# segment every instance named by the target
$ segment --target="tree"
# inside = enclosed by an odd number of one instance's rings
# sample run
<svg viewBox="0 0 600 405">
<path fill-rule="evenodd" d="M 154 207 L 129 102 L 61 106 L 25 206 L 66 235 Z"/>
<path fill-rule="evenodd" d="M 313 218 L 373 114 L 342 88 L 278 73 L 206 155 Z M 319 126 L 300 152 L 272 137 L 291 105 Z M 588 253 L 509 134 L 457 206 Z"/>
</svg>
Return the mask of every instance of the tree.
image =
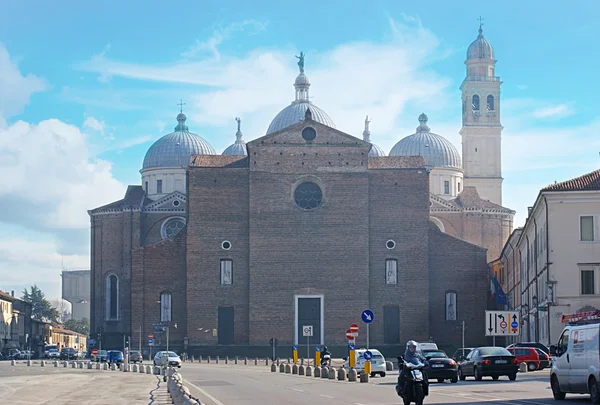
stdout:
<svg viewBox="0 0 600 405">
<path fill-rule="evenodd" d="M 32 305 L 32 317 L 37 320 L 41 320 L 55 324 L 58 323 L 59 313 L 57 309 L 46 299 L 44 294 L 36 285 L 32 285 L 29 292 L 24 288 L 22 299 L 31 303 Z"/>
<path fill-rule="evenodd" d="M 64 328 L 70 330 L 86 335 L 89 335 L 90 328 L 90 324 L 89 319 L 83 318 L 78 320 L 76 319 L 71 319 L 67 320 L 64 324 Z"/>
</svg>

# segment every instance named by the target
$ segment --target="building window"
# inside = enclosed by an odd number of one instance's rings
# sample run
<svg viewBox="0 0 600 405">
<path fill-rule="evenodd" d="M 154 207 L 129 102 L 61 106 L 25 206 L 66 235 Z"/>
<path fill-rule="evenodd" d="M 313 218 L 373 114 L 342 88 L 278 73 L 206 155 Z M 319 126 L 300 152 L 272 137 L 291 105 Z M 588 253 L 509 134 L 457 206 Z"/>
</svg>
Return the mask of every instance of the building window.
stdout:
<svg viewBox="0 0 600 405">
<path fill-rule="evenodd" d="M 162 322 L 170 322 L 172 319 L 172 294 L 169 292 L 163 292 L 160 296 L 160 309 L 161 313 L 160 317 Z"/>
<path fill-rule="evenodd" d="M 580 241 L 594 241 L 594 216 L 580 216 Z"/>
<path fill-rule="evenodd" d="M 147 194 L 149 193 L 148 186 L 148 181 L 146 181 L 145 184 L 145 193 Z"/>
<path fill-rule="evenodd" d="M 449 181 L 444 181 L 444 194 L 450 194 L 450 186 Z"/>
<path fill-rule="evenodd" d="M 487 98 L 487 111 L 494 111 L 494 96 L 492 95 L 488 95 Z"/>
<path fill-rule="evenodd" d="M 594 270 L 581 270 L 581 295 L 591 295 L 595 294 L 595 287 Z"/>
<path fill-rule="evenodd" d="M 448 291 L 445 295 L 445 304 L 446 312 L 445 319 L 448 320 L 453 321 L 457 320 L 457 313 L 456 296 L 456 292 L 452 291 Z"/>
<path fill-rule="evenodd" d="M 161 227 L 161 236 L 163 239 L 172 238 L 178 234 L 185 227 L 186 223 L 184 218 L 180 217 L 171 217 L 164 221 Z"/>
<path fill-rule="evenodd" d="M 303 209 L 308 210 L 316 208 L 320 206 L 322 201 L 323 195 L 321 188 L 316 184 L 312 182 L 306 182 L 297 186 L 294 192 L 294 198 L 296 203 L 299 207 Z"/>
<path fill-rule="evenodd" d="M 157 180 L 157 194 L 162 194 L 162 180 Z"/>
<path fill-rule="evenodd" d="M 230 259 L 221 259 L 220 262 L 220 275 L 221 285 L 231 285 L 233 280 L 232 279 L 232 260 Z"/>
<path fill-rule="evenodd" d="M 477 95 L 473 95 L 472 98 L 472 108 L 474 112 L 480 110 L 480 97 Z"/>
<path fill-rule="evenodd" d="M 386 284 L 393 284 L 391 285 L 397 284 L 397 260 L 395 259 L 386 259 L 385 266 L 386 274 L 385 278 L 386 280 Z"/>
<path fill-rule="evenodd" d="M 458 182 L 457 187 L 458 190 L 457 190 L 460 194 L 461 190 L 461 184 L 462 183 Z"/>
<path fill-rule="evenodd" d="M 106 320 L 118 320 L 119 294 L 119 281 L 118 277 L 114 274 L 109 274 L 106 279 Z"/>
</svg>

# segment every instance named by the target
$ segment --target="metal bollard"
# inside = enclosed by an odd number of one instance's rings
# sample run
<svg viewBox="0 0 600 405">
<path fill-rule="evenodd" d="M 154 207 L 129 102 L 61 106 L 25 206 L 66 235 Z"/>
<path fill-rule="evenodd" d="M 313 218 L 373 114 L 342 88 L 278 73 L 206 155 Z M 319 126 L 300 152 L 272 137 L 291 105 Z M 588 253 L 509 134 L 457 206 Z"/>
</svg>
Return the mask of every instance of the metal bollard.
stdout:
<svg viewBox="0 0 600 405">
<path fill-rule="evenodd" d="M 285 368 L 285 372 L 286 374 L 290 374 L 291 372 L 291 366 L 290 364 L 286 364 Z"/>
<path fill-rule="evenodd" d="M 228 355 L 225 359 L 225 364 L 228 364 L 229 362 L 229 360 Z"/>
<path fill-rule="evenodd" d="M 309 364 L 309 366 L 307 366 L 305 370 L 305 374 L 307 377 L 311 377 L 312 375 L 312 368 Z"/>
<path fill-rule="evenodd" d="M 336 375 L 337 373 L 335 368 L 333 367 L 332 366 L 329 370 L 329 378 L 330 380 L 334 380 L 336 379 Z"/>
<path fill-rule="evenodd" d="M 341 366 L 338 370 L 338 380 L 341 381 L 345 381 L 346 379 L 346 372 L 344 368 L 342 367 Z"/>
<path fill-rule="evenodd" d="M 203 358 L 200 354 L 199 359 L 199 363 L 202 363 Z"/>
<path fill-rule="evenodd" d="M 209 355 L 207 358 L 207 362 L 209 365 L 211 361 L 211 357 Z"/>
<path fill-rule="evenodd" d="M 96 370 L 100 370 L 101 368 L 101 364 L 102 363 L 98 362 L 96 364 Z"/>
<path fill-rule="evenodd" d="M 259 358 L 255 357 L 255 362 L 254 360 L 255 365 L 258 365 L 258 359 Z"/>
<path fill-rule="evenodd" d="M 348 373 L 348 381 L 352 382 L 356 382 L 357 380 L 357 371 L 353 368 L 352 367 Z"/>
<path fill-rule="evenodd" d="M 216 356 L 216 364 L 220 363 L 219 362 L 219 356 Z"/>
<path fill-rule="evenodd" d="M 360 383 L 368 383 L 369 381 L 369 374 L 363 372 L 363 373 L 360 374 Z"/>
<path fill-rule="evenodd" d="M 298 366 L 297 364 L 293 364 L 292 369 L 292 374 L 298 374 Z"/>
<path fill-rule="evenodd" d="M 298 368 L 298 375 L 303 376 L 305 375 L 305 367 L 302 365 L 301 364 Z"/>
<path fill-rule="evenodd" d="M 235 356 L 234 364 L 237 365 L 238 363 L 238 359 L 239 361 L 238 356 Z"/>
<path fill-rule="evenodd" d="M 315 366 L 314 369 L 314 373 L 313 373 L 315 378 L 317 378 L 321 377 L 321 368 L 317 366 Z"/>
<path fill-rule="evenodd" d="M 41 360 L 40 365 L 41 367 L 45 367 L 45 361 L 43 360 Z"/>
<path fill-rule="evenodd" d="M 285 365 L 282 363 L 279 368 L 280 373 L 284 373 L 285 371 Z"/>
<path fill-rule="evenodd" d="M 244 361 L 244 364 L 247 365 L 248 363 L 248 358 L 246 357 Z"/>
<path fill-rule="evenodd" d="M 321 369 L 321 378 L 326 379 L 329 377 L 329 369 L 325 366 L 324 365 Z"/>
<path fill-rule="evenodd" d="M 276 367 L 275 363 L 272 363 L 271 368 L 271 372 L 275 372 L 277 371 L 277 367 Z"/>
<path fill-rule="evenodd" d="M 87 365 L 87 369 L 93 369 L 93 364 L 90 362 L 88 362 Z"/>
</svg>

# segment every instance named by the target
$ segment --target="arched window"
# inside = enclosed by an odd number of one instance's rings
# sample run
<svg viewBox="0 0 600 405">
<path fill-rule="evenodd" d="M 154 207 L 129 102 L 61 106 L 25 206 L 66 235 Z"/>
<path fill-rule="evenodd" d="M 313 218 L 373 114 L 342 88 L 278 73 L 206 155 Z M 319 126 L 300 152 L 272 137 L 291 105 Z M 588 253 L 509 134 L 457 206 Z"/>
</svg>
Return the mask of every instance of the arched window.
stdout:
<svg viewBox="0 0 600 405">
<path fill-rule="evenodd" d="M 487 98 L 487 111 L 494 111 L 495 108 L 494 103 L 494 96 L 492 95 L 488 95 Z"/>
<path fill-rule="evenodd" d="M 480 109 L 480 97 L 477 95 L 473 95 L 472 98 L 472 107 L 473 111 L 479 111 Z"/>
<path fill-rule="evenodd" d="M 161 322 L 170 322 L 172 319 L 172 294 L 169 292 L 162 292 L 160 296 Z"/>
<path fill-rule="evenodd" d="M 118 277 L 114 274 L 109 274 L 106 279 L 106 320 L 118 320 L 119 316 L 119 281 Z"/>
<path fill-rule="evenodd" d="M 457 320 L 457 295 L 455 291 L 447 291 L 445 295 L 445 309 L 446 307 L 445 314 L 446 312 L 445 319 L 448 320 L 453 321 Z"/>
</svg>

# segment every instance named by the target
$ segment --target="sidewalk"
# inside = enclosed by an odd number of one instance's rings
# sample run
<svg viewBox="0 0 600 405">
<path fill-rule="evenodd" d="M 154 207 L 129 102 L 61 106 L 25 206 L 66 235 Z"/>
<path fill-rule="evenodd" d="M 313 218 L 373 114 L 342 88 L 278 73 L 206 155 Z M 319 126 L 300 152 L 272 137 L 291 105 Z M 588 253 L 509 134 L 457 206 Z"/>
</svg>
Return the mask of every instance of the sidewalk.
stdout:
<svg viewBox="0 0 600 405">
<path fill-rule="evenodd" d="M 55 405 L 68 405 L 143 404 L 160 405 L 171 404 L 168 395 L 166 385 L 157 376 L 114 371 L 78 370 L 78 372 L 55 372 L 50 374 L 24 375 L 3 375 L 0 379 L 0 396 L 2 404 L 21 405 Z"/>
</svg>

